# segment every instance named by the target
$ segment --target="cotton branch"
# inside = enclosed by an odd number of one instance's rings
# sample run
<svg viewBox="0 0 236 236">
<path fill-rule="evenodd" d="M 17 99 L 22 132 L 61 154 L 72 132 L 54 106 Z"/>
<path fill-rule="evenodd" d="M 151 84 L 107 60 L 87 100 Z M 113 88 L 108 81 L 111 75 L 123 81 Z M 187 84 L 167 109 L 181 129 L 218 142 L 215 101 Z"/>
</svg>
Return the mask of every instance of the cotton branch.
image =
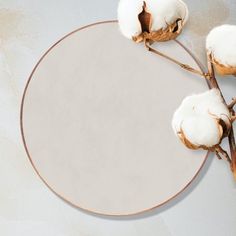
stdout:
<svg viewBox="0 0 236 236">
<path fill-rule="evenodd" d="M 214 70 L 214 66 L 212 62 L 212 55 L 210 54 L 209 53 L 207 57 L 208 65 L 208 72 L 210 77 L 209 78 L 212 88 L 218 88 L 221 93 L 222 98 L 224 102 L 227 107 L 231 108 L 231 112 L 233 112 L 233 114 L 232 119 L 231 117 L 232 123 L 235 119 L 235 115 L 233 110 L 233 106 L 234 106 L 236 102 L 235 100 L 228 105 L 227 104 L 220 88 L 216 79 Z M 235 178 L 236 178 L 236 147 L 234 134 L 233 125 L 232 126 L 229 133 L 228 139 L 230 148 L 231 158 L 231 168 Z"/>
</svg>

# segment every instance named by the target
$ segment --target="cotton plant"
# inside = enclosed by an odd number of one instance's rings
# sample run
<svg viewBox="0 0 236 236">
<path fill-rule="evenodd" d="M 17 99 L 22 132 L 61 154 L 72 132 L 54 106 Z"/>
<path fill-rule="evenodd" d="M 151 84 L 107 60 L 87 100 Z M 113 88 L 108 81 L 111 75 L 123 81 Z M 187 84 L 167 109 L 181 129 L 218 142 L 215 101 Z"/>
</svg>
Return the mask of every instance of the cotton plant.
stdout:
<svg viewBox="0 0 236 236">
<path fill-rule="evenodd" d="M 218 74 L 225 76 L 230 75 L 236 76 L 236 26 L 232 25 L 225 25 L 219 26 L 211 30 L 206 39 L 206 53 L 208 64 L 208 71 L 204 73 L 184 64 L 173 58 L 151 47 L 152 43 L 173 40 L 178 42 L 176 38 L 180 35 L 188 19 L 188 6 L 181 0 L 120 0 L 118 8 L 118 20 L 120 31 L 125 37 L 137 43 L 143 43 L 149 51 L 165 58 L 191 72 L 199 75 L 205 78 L 208 84 L 209 90 L 199 94 L 192 94 L 186 97 L 173 114 L 172 123 L 173 130 L 175 134 L 186 147 L 193 150 L 202 149 L 215 153 L 219 159 L 225 158 L 229 163 L 234 176 L 236 180 L 236 148 L 233 127 L 233 123 L 236 119 L 234 108 L 236 104 L 235 97 L 230 104 L 227 104 L 215 77 L 215 69 Z M 224 138 L 228 138 L 230 149 L 230 155 L 222 148 L 221 143 Z"/>
</svg>

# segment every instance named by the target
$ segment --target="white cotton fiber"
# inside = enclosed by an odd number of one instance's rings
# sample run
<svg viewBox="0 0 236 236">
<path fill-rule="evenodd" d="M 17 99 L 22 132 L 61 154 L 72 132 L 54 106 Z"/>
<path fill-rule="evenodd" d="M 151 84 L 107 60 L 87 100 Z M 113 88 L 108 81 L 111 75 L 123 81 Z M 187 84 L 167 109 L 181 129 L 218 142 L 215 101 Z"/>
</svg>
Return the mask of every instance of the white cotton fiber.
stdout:
<svg viewBox="0 0 236 236">
<path fill-rule="evenodd" d="M 236 67 L 236 25 L 221 25 L 211 30 L 207 37 L 206 42 L 206 48 L 209 54 L 211 52 L 214 58 L 217 62 L 226 66 Z"/>
</svg>

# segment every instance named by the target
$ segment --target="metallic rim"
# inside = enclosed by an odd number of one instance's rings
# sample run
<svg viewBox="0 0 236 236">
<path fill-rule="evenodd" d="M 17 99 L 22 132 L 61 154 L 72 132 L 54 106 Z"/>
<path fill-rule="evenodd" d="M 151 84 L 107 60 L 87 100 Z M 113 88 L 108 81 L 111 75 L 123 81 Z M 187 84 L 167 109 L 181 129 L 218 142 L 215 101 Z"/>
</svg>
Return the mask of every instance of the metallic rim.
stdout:
<svg viewBox="0 0 236 236">
<path fill-rule="evenodd" d="M 73 34 L 86 28 L 95 26 L 95 25 L 111 23 L 117 23 L 117 20 L 111 20 L 109 21 L 104 21 L 91 24 L 85 26 L 75 30 L 66 35 L 54 44 L 45 52 L 36 65 L 30 75 L 25 86 L 21 102 L 20 111 L 20 127 L 23 144 L 29 160 L 33 168 L 37 174 L 47 187 L 56 195 L 64 201 L 72 206 L 88 213 L 93 214 L 104 216 L 132 216 L 137 215 L 148 212 L 162 206 L 173 199 L 185 190 L 195 179 L 201 170 L 205 163 L 208 157 L 210 152 L 207 152 L 202 164 L 191 180 L 178 192 L 173 196 L 165 201 L 153 207 L 140 211 L 127 214 L 107 214 L 99 212 L 84 208 L 70 201 L 54 190 L 41 175 L 39 171 L 35 165 L 30 155 L 26 142 L 24 134 L 23 119 L 23 111 L 25 98 L 28 87 L 34 73 L 42 61 L 53 48 L 55 47 L 62 41 L 66 38 Z M 203 71 L 203 68 L 200 63 L 189 50 L 176 40 L 176 43 L 180 45 L 194 60 L 201 71 Z"/>
</svg>

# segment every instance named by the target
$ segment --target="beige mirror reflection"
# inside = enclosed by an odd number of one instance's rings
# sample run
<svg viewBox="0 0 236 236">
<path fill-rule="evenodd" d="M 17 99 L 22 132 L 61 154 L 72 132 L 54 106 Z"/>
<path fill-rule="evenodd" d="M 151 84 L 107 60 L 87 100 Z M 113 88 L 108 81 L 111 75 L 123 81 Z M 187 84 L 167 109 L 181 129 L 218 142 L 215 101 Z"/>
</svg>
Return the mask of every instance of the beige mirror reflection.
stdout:
<svg viewBox="0 0 236 236">
<path fill-rule="evenodd" d="M 137 214 L 159 206 L 174 198 L 178 194 L 186 188 L 199 172 L 206 159 L 206 152 L 194 152 L 185 148 L 175 137 L 171 127 L 171 119 L 174 111 L 185 96 L 194 92 L 204 92 L 207 87 L 205 82 L 199 77 L 184 71 L 175 65 L 146 51 L 144 47 L 124 38 L 120 33 L 116 22 L 104 22 L 91 25 L 78 30 L 66 36 L 51 48 L 43 57 L 34 70 L 26 86 L 21 109 L 21 127 L 24 144 L 31 163 L 41 178 L 52 191 L 72 205 L 95 213 L 107 215 L 128 215 Z M 192 57 L 179 45 L 175 41 L 157 44 L 158 49 L 196 68 L 199 68 Z"/>
</svg>

